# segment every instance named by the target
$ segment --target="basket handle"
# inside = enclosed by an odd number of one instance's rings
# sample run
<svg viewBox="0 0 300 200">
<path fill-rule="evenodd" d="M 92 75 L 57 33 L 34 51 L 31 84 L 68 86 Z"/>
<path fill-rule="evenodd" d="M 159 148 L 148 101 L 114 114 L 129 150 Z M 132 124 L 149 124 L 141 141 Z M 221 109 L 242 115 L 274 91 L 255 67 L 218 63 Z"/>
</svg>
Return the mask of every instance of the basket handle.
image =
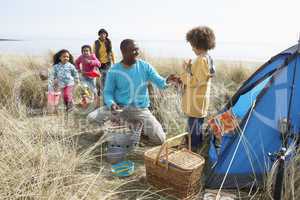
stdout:
<svg viewBox="0 0 300 200">
<path fill-rule="evenodd" d="M 168 170 L 168 146 L 169 148 L 168 143 L 169 143 L 174 140 L 182 137 L 186 135 L 188 135 L 188 150 L 191 151 L 191 134 L 190 134 L 187 132 L 180 134 L 174 137 L 170 138 L 163 143 L 160 148 L 157 155 L 155 160 L 154 162 L 155 164 L 158 163 L 160 156 L 164 149 L 165 149 L 166 155 L 166 161 L 165 166 Z"/>
</svg>

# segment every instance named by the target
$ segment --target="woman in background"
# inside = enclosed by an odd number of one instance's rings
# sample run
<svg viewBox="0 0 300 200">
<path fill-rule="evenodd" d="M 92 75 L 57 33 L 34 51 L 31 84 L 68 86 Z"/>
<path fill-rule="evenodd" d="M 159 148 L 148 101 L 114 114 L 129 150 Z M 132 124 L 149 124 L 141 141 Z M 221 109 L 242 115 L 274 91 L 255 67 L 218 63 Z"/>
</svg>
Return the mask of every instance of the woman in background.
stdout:
<svg viewBox="0 0 300 200">
<path fill-rule="evenodd" d="M 104 88 L 104 87 L 106 76 L 107 71 L 108 71 L 112 64 L 116 63 L 115 62 L 114 54 L 112 50 L 112 45 L 111 41 L 108 37 L 108 32 L 104 29 L 100 29 L 98 32 L 98 34 L 99 38 L 94 42 L 93 49 L 95 54 L 97 58 L 101 63 L 99 69 L 101 73 L 101 83 L 100 87 L 98 91 L 98 95 L 100 96 L 101 92 Z"/>
</svg>

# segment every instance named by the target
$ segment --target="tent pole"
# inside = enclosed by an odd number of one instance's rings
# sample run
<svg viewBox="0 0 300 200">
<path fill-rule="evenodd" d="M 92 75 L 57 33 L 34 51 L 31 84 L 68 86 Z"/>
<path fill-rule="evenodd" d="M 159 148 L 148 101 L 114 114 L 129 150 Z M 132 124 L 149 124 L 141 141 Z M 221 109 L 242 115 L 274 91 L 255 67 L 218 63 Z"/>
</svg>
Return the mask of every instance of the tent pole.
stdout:
<svg viewBox="0 0 300 200">
<path fill-rule="evenodd" d="M 220 187 L 216 196 L 216 200 L 219 200 L 221 196 L 219 195 L 221 195 L 221 191 L 225 182 L 230 169 L 232 165 L 233 161 L 235 157 L 241 141 L 244 135 L 244 133 L 250 119 L 250 117 L 256 105 L 256 99 L 255 99 L 251 107 L 251 109 L 248 115 L 247 120 L 245 124 L 239 139 L 238 143 L 236 147 L 233 155 L 231 159 L 228 167 L 226 171 L 225 175 L 223 179 Z"/>
</svg>

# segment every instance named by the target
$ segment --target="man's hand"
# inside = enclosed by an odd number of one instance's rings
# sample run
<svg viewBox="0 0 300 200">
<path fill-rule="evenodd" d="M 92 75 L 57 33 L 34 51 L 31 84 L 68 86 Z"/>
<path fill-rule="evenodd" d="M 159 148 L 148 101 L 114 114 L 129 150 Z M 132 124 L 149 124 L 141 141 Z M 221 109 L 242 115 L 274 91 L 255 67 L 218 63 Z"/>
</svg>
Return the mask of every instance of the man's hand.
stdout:
<svg viewBox="0 0 300 200">
<path fill-rule="evenodd" d="M 183 84 L 182 80 L 180 79 L 181 78 L 173 74 L 171 74 L 167 79 L 167 83 L 170 83 L 177 89 L 181 88 Z"/>
<path fill-rule="evenodd" d="M 120 108 L 117 104 L 113 103 L 111 106 L 111 111 L 116 111 L 120 109 Z"/>
<path fill-rule="evenodd" d="M 111 114 L 111 119 L 110 119 L 113 124 L 119 126 L 121 122 L 120 116 L 119 115 L 117 111 L 118 110 L 120 110 L 120 108 L 117 104 L 113 103 L 111 106 L 111 110 L 112 116 Z"/>
<path fill-rule="evenodd" d="M 168 76 L 166 82 L 169 83 L 178 83 L 176 84 L 180 83 L 181 83 L 181 82 L 180 78 L 176 75 L 174 74 L 172 74 Z"/>
<path fill-rule="evenodd" d="M 167 83 L 174 82 L 175 82 L 178 77 L 174 74 L 172 74 L 168 76 L 166 80 Z"/>
</svg>

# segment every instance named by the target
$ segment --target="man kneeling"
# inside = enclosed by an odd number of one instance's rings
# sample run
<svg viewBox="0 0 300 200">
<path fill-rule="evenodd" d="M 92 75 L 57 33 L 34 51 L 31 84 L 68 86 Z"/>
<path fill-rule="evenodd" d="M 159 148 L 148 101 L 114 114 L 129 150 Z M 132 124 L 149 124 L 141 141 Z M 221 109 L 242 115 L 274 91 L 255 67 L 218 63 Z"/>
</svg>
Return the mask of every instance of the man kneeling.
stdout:
<svg viewBox="0 0 300 200">
<path fill-rule="evenodd" d="M 123 111 L 120 113 L 120 117 L 129 122 L 138 121 L 143 122 L 144 128 L 143 126 L 144 133 L 149 139 L 153 143 L 158 145 L 163 143 L 166 139 L 166 135 L 157 119 L 151 113 L 148 108 L 150 104 L 148 88 L 148 82 L 150 81 L 154 83 L 158 88 L 162 89 L 166 88 L 168 83 L 176 77 L 172 74 L 166 79 L 160 76 L 154 68 L 149 63 L 137 58 L 139 54 L 139 49 L 134 40 L 127 39 L 122 41 L 120 47 L 123 58 L 121 62 L 115 64 L 108 72 L 105 82 L 104 93 L 103 91 L 105 107 L 102 107 L 90 113 L 88 116 L 88 121 L 95 121 L 102 124 L 111 117 L 112 112 L 122 108 Z"/>
</svg>

